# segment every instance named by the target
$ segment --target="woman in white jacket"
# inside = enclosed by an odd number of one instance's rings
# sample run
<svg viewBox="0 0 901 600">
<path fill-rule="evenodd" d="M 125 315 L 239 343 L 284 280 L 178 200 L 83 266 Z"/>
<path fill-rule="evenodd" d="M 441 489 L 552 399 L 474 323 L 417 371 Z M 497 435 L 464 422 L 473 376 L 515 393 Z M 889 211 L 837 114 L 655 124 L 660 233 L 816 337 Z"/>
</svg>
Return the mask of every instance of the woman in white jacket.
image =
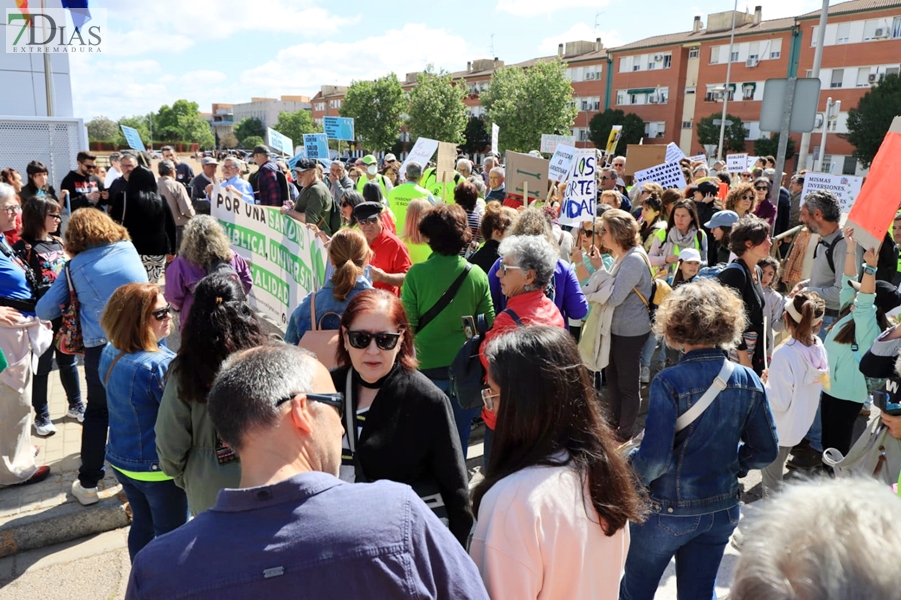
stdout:
<svg viewBox="0 0 901 600">
<path fill-rule="evenodd" d="M 771 365 L 763 377 L 779 441 L 779 453 L 775 461 L 761 472 L 766 496 L 778 491 L 782 481 L 784 466 L 792 447 L 801 442 L 813 422 L 819 402 L 820 394 L 823 389 L 829 389 L 828 362 L 825 347 L 817 336 L 825 311 L 825 301 L 813 292 L 802 292 L 786 299 L 783 320 L 791 338 L 775 350 Z"/>
</svg>

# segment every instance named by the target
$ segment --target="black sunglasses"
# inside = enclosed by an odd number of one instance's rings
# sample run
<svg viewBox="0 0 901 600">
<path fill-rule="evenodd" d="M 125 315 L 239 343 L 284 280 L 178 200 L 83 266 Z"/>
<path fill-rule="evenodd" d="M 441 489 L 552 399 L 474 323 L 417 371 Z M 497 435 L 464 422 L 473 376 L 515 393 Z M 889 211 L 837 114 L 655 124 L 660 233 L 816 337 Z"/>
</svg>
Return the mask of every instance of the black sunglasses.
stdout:
<svg viewBox="0 0 901 600">
<path fill-rule="evenodd" d="M 167 304 L 166 306 L 160 309 L 156 310 L 151 313 L 154 319 L 161 322 L 171 315 L 172 309 L 171 304 Z"/>
<path fill-rule="evenodd" d="M 275 405 L 277 407 L 289 401 L 302 394 L 309 400 L 326 404 L 332 407 L 338 412 L 339 418 L 343 419 L 344 413 L 344 394 L 339 392 L 331 393 L 306 393 L 298 392 L 277 401 Z"/>
<path fill-rule="evenodd" d="M 83 163 L 84 168 L 90 170 L 94 170 L 96 167 L 96 165 L 90 164 L 85 164 Z"/>
<path fill-rule="evenodd" d="M 49 218 L 53 218 L 57 220 L 61 220 L 61 214 L 57 213 L 53 214 L 47 214 L 48 219 Z"/>
<path fill-rule="evenodd" d="M 755 190 L 760 191 L 769 191 L 769 188 L 765 187 L 756 187 L 755 185 Z"/>
<path fill-rule="evenodd" d="M 580 228 L 581 232 L 586 235 L 591 235 L 594 233 L 594 229 L 588 228 Z"/>
<path fill-rule="evenodd" d="M 755 196 L 753 195 L 744 195 L 740 198 L 743 200 L 753 201 L 755 198 Z"/>
<path fill-rule="evenodd" d="M 382 350 L 393 350 L 396 346 L 401 335 L 400 333 L 383 332 L 375 333 L 371 333 L 366 331 L 352 330 L 347 330 L 348 341 L 353 348 L 358 349 L 365 349 L 369 347 L 374 337 L 377 347 Z"/>
</svg>

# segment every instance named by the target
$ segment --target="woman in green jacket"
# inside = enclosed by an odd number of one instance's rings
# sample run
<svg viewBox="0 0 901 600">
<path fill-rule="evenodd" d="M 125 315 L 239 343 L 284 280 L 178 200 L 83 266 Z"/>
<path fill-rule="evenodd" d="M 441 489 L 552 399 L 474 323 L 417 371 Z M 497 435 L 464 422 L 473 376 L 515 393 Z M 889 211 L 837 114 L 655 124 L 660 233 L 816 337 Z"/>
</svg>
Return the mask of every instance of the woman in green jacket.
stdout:
<svg viewBox="0 0 901 600">
<path fill-rule="evenodd" d="M 232 353 L 262 345 L 267 340 L 255 315 L 245 299 L 241 284 L 232 276 L 212 274 L 201 280 L 194 291 L 194 304 L 182 331 L 182 342 L 177 356 L 171 364 L 155 427 L 156 445 L 161 468 L 186 492 L 191 513 L 195 515 L 214 506 L 219 489 L 238 487 L 241 472 L 237 455 L 220 441 L 207 412 L 206 398 L 214 378 L 223 361 Z"/>
</svg>

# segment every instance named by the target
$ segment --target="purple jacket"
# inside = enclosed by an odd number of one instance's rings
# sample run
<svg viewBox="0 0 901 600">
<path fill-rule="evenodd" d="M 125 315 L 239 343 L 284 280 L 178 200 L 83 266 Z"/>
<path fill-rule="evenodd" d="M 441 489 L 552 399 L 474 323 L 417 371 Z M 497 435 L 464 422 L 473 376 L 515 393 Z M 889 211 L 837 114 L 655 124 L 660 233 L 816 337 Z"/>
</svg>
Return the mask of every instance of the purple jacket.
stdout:
<svg viewBox="0 0 901 600">
<path fill-rule="evenodd" d="M 183 329 L 193 303 L 193 290 L 196 285 L 207 273 L 205 268 L 189 262 L 183 256 L 177 256 L 166 269 L 165 278 L 166 283 L 164 296 L 174 309 L 180 312 L 180 330 Z M 249 292 L 253 284 L 249 266 L 241 256 L 233 252 L 231 263 L 241 281 L 245 294 Z"/>
<path fill-rule="evenodd" d="M 585 318 L 588 314 L 589 306 L 571 265 L 558 258 L 553 277 L 554 289 L 554 302 L 564 318 L 577 320 Z M 497 274 L 502 258 L 498 259 L 488 272 L 489 286 L 496 314 L 500 313 L 506 306 L 506 298 L 503 294 Z"/>
</svg>

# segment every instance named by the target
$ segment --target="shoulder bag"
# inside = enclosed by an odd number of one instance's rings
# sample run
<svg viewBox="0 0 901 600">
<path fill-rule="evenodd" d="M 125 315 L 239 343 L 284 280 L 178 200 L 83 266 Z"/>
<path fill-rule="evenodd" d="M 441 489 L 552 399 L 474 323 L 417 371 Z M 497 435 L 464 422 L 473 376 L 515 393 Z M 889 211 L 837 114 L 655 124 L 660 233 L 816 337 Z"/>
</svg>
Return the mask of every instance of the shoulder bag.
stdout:
<svg viewBox="0 0 901 600">
<path fill-rule="evenodd" d="M 888 486 L 898 482 L 901 471 L 901 441 L 892 437 L 879 418 L 873 418 L 867 428 L 853 445 L 847 455 L 843 455 L 836 448 L 829 448 L 824 451 L 822 457 L 823 463 L 832 468 L 837 478 L 848 478 L 857 476 L 871 477 Z"/>
<path fill-rule="evenodd" d="M 316 313 L 315 302 L 316 292 L 313 292 L 310 299 L 311 317 L 311 328 L 305 332 L 298 344 L 298 346 L 312 352 L 325 367 L 330 370 L 337 366 L 336 351 L 340 330 L 324 330 L 319 327 L 319 320 Z M 322 319 L 328 315 L 334 315 L 340 319 L 340 315 L 334 312 L 329 312 L 322 315 Z"/>
<path fill-rule="evenodd" d="M 452 283 L 436 303 L 420 317 L 416 330 L 416 334 L 420 332 L 451 303 L 471 269 L 473 264 L 466 263 L 464 270 Z"/>
<path fill-rule="evenodd" d="M 61 306 L 61 324 L 56 336 L 55 345 L 58 350 L 64 354 L 71 355 L 79 355 L 84 354 L 85 350 L 80 319 L 80 306 L 70 272 L 70 261 L 66 261 L 65 269 L 68 289 L 68 302 Z"/>
</svg>

